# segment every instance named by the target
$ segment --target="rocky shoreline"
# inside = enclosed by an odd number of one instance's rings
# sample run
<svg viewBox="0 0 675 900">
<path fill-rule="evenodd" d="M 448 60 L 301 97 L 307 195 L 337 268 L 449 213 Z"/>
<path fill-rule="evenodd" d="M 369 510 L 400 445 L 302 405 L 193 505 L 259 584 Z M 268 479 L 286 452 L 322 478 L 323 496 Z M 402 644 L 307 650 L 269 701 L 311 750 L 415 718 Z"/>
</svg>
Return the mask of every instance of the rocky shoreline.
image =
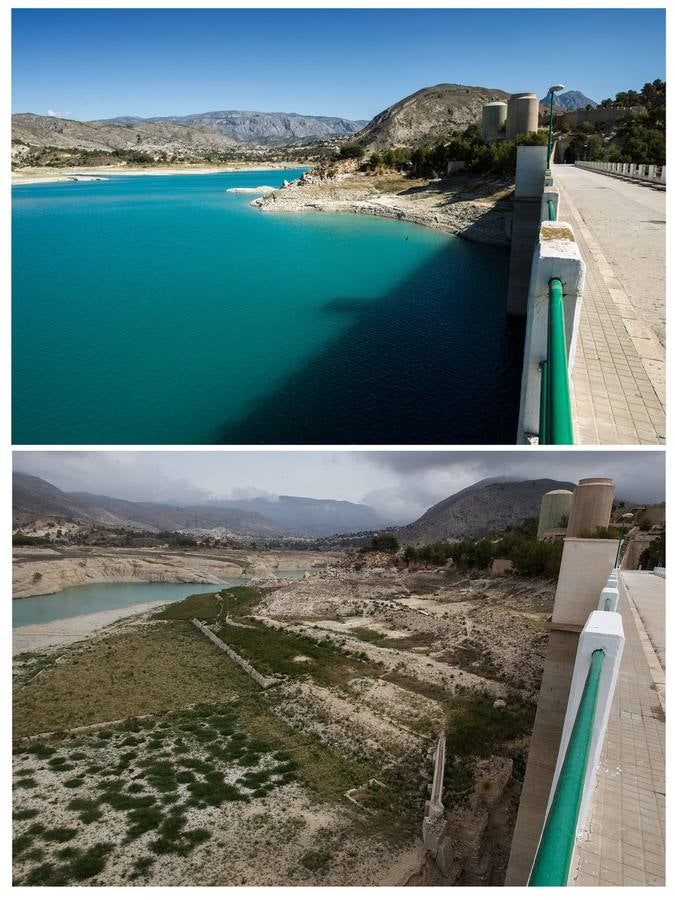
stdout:
<svg viewBox="0 0 675 900">
<path fill-rule="evenodd" d="M 330 178 L 314 172 L 307 172 L 299 179 L 253 200 L 251 205 L 265 212 L 288 213 L 310 212 L 347 213 L 391 218 L 430 228 L 480 243 L 509 246 L 508 225 L 512 185 L 505 180 L 461 176 L 431 180 L 415 180 L 393 177 L 364 176 L 359 173 L 340 174 Z"/>
</svg>

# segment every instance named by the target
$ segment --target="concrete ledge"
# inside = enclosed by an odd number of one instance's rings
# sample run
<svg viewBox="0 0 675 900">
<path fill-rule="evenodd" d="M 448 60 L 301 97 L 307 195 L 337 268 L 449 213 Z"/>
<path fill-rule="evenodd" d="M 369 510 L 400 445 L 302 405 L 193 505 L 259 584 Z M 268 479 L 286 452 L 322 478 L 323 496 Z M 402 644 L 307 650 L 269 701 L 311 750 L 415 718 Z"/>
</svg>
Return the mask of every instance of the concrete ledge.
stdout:
<svg viewBox="0 0 675 900">
<path fill-rule="evenodd" d="M 518 434 L 518 443 L 530 443 L 532 438 L 539 436 L 539 417 L 541 374 L 541 364 L 548 358 L 548 330 L 549 284 L 552 278 L 559 278 L 563 285 L 563 301 L 568 362 L 568 371 L 571 371 L 574 361 L 586 267 L 579 250 L 571 224 L 560 221 L 541 221 L 539 229 L 539 237 L 532 263 L 527 308 L 527 315 Z"/>
</svg>

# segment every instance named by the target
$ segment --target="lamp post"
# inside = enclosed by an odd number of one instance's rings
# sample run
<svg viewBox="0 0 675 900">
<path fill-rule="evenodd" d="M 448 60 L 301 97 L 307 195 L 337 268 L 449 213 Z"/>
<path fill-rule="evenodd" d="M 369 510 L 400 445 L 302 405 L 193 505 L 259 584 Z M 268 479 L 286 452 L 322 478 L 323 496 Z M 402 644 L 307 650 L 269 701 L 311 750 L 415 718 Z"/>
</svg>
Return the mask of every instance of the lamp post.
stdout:
<svg viewBox="0 0 675 900">
<path fill-rule="evenodd" d="M 634 518 L 634 513 L 626 513 L 621 516 L 621 526 L 620 537 L 616 555 L 614 568 L 618 569 L 621 551 L 622 546 L 627 523 Z"/>
<path fill-rule="evenodd" d="M 548 135 L 547 163 L 546 168 L 547 172 L 550 172 L 550 167 L 552 148 L 553 107 L 554 101 L 554 95 L 564 90 L 564 85 L 560 84 L 557 84 L 550 87 L 548 92 L 550 95 L 550 111 Z"/>
</svg>

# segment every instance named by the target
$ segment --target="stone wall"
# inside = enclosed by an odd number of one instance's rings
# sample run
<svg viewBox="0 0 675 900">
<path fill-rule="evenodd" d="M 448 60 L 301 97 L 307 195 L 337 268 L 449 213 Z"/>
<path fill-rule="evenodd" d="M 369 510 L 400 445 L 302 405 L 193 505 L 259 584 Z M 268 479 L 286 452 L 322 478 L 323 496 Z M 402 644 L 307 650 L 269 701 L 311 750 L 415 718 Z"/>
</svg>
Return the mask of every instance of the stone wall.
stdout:
<svg viewBox="0 0 675 900">
<path fill-rule="evenodd" d="M 265 677 L 218 637 L 204 624 L 197 619 L 193 619 L 192 623 L 215 644 L 221 649 L 245 672 L 257 683 L 263 688 L 267 688 L 278 683 L 279 679 L 275 678 Z"/>
</svg>

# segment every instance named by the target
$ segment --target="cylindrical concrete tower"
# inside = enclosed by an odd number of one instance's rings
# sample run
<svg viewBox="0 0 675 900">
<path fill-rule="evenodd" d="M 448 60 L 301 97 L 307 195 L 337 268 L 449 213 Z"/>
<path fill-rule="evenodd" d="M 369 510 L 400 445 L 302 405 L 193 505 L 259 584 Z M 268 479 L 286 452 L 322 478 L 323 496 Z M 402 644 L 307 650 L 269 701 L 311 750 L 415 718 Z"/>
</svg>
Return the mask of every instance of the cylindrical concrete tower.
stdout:
<svg viewBox="0 0 675 900">
<path fill-rule="evenodd" d="M 545 530 L 561 527 L 561 521 L 564 515 L 569 520 L 573 497 L 573 492 L 566 490 L 555 490 L 545 494 L 541 500 L 537 534 L 537 540 L 543 540 Z"/>
<path fill-rule="evenodd" d="M 610 520 L 615 487 L 611 478 L 589 478 L 580 480 L 574 492 L 567 533 L 567 537 L 592 536 L 598 527 L 603 528 L 608 526 Z"/>
<path fill-rule="evenodd" d="M 527 92 L 511 94 L 508 102 L 506 126 L 506 138 L 511 141 L 519 134 L 538 131 L 539 113 L 539 99 L 536 94 Z"/>
<path fill-rule="evenodd" d="M 507 113 L 507 103 L 496 101 L 484 105 L 482 109 L 482 117 L 481 128 L 482 138 L 485 143 L 496 139 L 504 134 L 499 130 L 506 123 Z"/>
</svg>

